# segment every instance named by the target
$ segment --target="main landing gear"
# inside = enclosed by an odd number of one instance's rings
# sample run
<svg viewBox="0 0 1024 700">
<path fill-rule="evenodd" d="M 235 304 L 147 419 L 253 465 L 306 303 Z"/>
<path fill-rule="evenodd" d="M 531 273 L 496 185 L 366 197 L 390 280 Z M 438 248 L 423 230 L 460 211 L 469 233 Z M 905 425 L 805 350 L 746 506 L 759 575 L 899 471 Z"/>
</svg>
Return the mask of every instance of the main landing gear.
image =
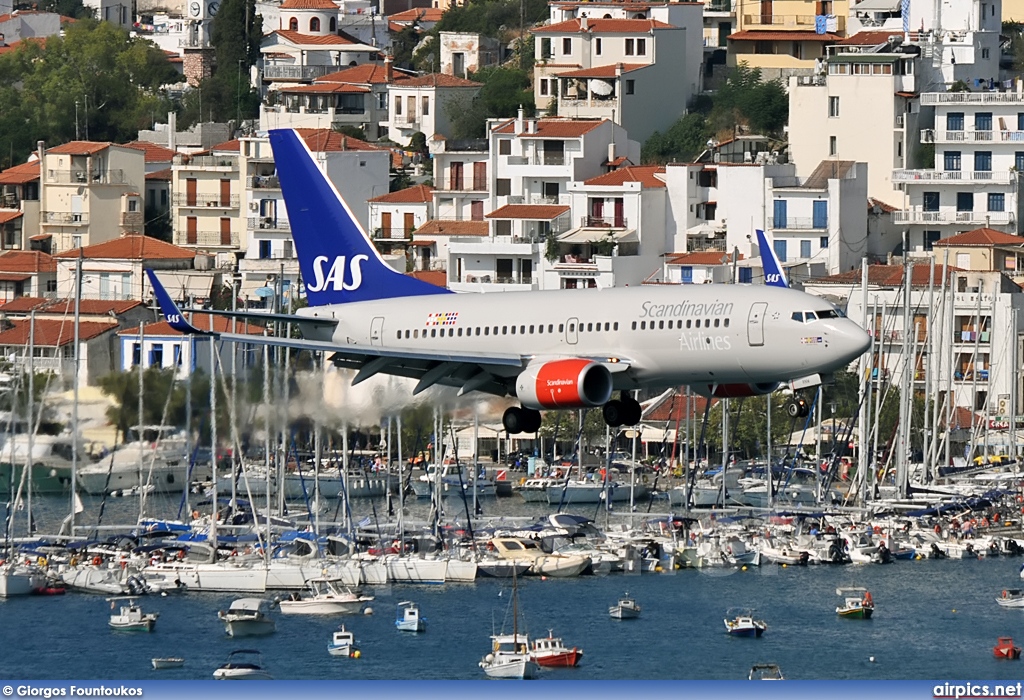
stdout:
<svg viewBox="0 0 1024 700">
<path fill-rule="evenodd" d="M 503 414 L 502 422 L 505 429 L 509 434 L 526 433 L 534 433 L 538 432 L 541 426 L 542 418 L 540 412 L 536 410 L 520 407 L 509 407 Z"/>
<path fill-rule="evenodd" d="M 610 427 L 615 428 L 624 425 L 635 425 L 640 422 L 642 411 L 640 404 L 630 396 L 623 393 L 622 398 L 618 400 L 613 399 L 606 403 L 602 410 L 603 416 L 605 421 Z"/>
</svg>

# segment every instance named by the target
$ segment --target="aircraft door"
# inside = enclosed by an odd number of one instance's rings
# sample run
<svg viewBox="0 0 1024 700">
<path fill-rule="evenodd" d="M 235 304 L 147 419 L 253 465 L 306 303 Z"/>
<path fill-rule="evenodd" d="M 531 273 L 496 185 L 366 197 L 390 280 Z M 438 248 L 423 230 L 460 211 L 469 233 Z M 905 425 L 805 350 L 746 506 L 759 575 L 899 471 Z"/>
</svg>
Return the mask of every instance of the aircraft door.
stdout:
<svg viewBox="0 0 1024 700">
<path fill-rule="evenodd" d="M 382 337 L 384 321 L 384 317 L 374 317 L 371 322 L 370 335 L 370 343 L 374 346 L 382 346 Z"/>
<path fill-rule="evenodd" d="M 765 302 L 755 302 L 751 307 L 748 318 L 748 342 L 750 346 L 764 346 L 764 319 L 768 304 Z"/>
<path fill-rule="evenodd" d="M 566 342 L 571 345 L 576 345 L 578 341 L 578 327 L 579 323 L 577 318 L 569 318 L 566 323 Z"/>
</svg>

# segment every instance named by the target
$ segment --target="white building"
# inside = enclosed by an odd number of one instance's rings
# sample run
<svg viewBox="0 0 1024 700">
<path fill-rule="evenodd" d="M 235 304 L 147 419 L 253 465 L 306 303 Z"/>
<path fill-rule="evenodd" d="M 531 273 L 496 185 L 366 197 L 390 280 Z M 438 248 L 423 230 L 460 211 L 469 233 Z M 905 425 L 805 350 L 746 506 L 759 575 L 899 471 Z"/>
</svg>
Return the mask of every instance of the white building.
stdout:
<svg viewBox="0 0 1024 700">
<path fill-rule="evenodd" d="M 464 105 L 468 106 L 483 84 L 451 75 L 433 73 L 392 83 L 388 86 L 390 110 L 388 116 L 388 139 L 404 146 L 408 145 L 413 134 L 419 132 L 428 137 L 438 134 L 450 137 L 453 118 Z"/>
<path fill-rule="evenodd" d="M 893 170 L 893 181 L 902 184 L 905 194 L 902 208 L 894 214 L 894 221 L 908 229 L 910 251 L 928 251 L 936 240 L 983 226 L 1011 233 L 1020 233 L 1020 173 L 1024 166 L 1024 93 L 1019 92 L 977 92 L 925 93 L 921 96 L 922 106 L 934 109 L 934 128 L 921 131 L 922 142 L 935 144 L 934 168 Z"/>
<path fill-rule="evenodd" d="M 186 335 L 174 329 L 164 320 L 120 330 L 117 335 L 118 345 L 119 371 L 126 372 L 138 369 L 140 362 L 144 368 L 174 369 L 175 379 L 186 379 L 198 369 L 210 375 L 210 338 L 206 336 Z M 243 374 L 262 361 L 262 347 L 253 344 L 218 341 L 218 363 L 221 368 Z M 192 314 L 188 321 L 201 330 L 211 330 L 216 333 L 231 333 L 255 335 L 263 335 L 264 329 L 240 320 L 233 320 L 208 314 Z"/>
<path fill-rule="evenodd" d="M 942 0 L 938 2 L 909 2 L 909 15 L 903 22 L 906 41 L 919 45 L 923 61 L 921 72 L 925 79 L 920 86 L 920 91 L 948 89 L 957 81 L 963 81 L 972 91 L 999 79 L 1000 37 L 1002 17 L 1001 0 Z"/>
</svg>

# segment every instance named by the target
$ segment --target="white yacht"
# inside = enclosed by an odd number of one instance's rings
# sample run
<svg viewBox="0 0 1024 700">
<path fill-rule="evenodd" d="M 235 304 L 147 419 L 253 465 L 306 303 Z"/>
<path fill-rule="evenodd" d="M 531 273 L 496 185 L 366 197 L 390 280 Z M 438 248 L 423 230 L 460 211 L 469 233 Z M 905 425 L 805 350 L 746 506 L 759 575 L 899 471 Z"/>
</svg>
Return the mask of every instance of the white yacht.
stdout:
<svg viewBox="0 0 1024 700">
<path fill-rule="evenodd" d="M 73 443 L 73 439 L 70 433 L 59 435 L 48 435 L 38 434 L 31 436 L 31 488 L 35 494 L 61 493 L 70 489 Z M 16 490 L 25 465 L 29 460 L 29 436 L 26 432 L 7 435 L 0 445 L 0 491 Z M 91 463 L 83 441 L 78 440 L 78 458 L 80 471 Z"/>
<path fill-rule="evenodd" d="M 227 611 L 218 611 L 218 617 L 225 625 L 226 633 L 232 637 L 255 636 L 265 636 L 273 633 L 276 627 L 274 619 L 269 615 L 269 611 L 273 604 L 270 600 L 258 598 L 241 598 L 232 601 Z"/>
<path fill-rule="evenodd" d="M 189 459 L 186 436 L 175 428 L 160 426 L 144 426 L 141 431 L 134 427 L 131 434 L 134 438 L 95 463 L 78 470 L 77 482 L 83 490 L 90 494 L 97 495 L 149 485 L 157 492 L 168 493 L 180 492 L 186 489 L 189 481 Z M 204 467 L 203 474 L 192 473 L 191 479 L 209 477 L 209 469 Z"/>
</svg>

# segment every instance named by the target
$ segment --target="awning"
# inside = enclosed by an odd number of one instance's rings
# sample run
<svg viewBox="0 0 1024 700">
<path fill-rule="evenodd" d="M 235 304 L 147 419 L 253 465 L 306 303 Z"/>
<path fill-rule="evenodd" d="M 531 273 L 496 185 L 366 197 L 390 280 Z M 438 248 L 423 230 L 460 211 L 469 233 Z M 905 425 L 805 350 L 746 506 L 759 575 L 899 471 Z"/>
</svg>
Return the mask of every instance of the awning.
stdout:
<svg viewBox="0 0 1024 700">
<path fill-rule="evenodd" d="M 850 8 L 855 11 L 876 12 L 894 12 L 898 11 L 901 5 L 900 0 L 863 0 Z"/>
<path fill-rule="evenodd" d="M 698 236 L 702 235 L 709 238 L 713 238 L 720 234 L 725 233 L 724 227 L 717 227 L 714 225 L 705 222 L 687 229 L 687 235 L 694 236 Z"/>
<path fill-rule="evenodd" d="M 570 207 L 566 205 L 538 205 L 515 204 L 503 206 L 486 215 L 486 219 L 517 219 L 547 221 L 553 220 L 570 211 Z"/>
<path fill-rule="evenodd" d="M 32 275 L 31 274 L 7 272 L 0 272 L 0 281 L 7 282 L 22 282 L 30 279 Z"/>
<path fill-rule="evenodd" d="M 590 243 L 611 240 L 617 243 L 624 242 L 638 242 L 637 232 L 633 229 L 615 229 L 596 227 L 581 227 L 559 235 L 557 240 L 561 243 Z"/>
<path fill-rule="evenodd" d="M 14 220 L 22 216 L 22 211 L 0 211 L 0 224 L 6 223 Z"/>
</svg>

